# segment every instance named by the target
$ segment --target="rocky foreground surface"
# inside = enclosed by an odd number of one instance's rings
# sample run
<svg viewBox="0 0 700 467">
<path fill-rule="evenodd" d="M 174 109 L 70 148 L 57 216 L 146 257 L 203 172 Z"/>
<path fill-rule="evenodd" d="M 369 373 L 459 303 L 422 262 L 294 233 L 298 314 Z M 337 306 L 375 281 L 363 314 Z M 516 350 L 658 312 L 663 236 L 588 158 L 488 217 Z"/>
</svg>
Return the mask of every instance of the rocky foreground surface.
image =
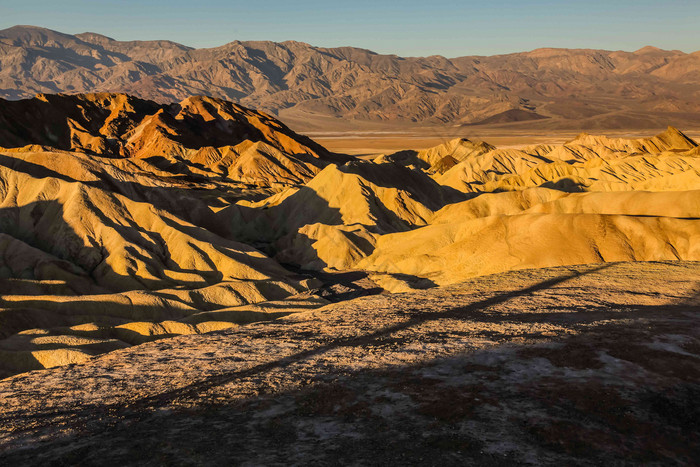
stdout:
<svg viewBox="0 0 700 467">
<path fill-rule="evenodd" d="M 264 322 L 201 335 L 180 336 L 119 350 L 77 364 L 23 374 L 0 381 L 0 457 L 5 465 L 142 464 L 350 464 L 505 465 L 534 463 L 579 465 L 620 463 L 693 464 L 700 456 L 700 330 L 700 262 L 652 262 L 599 264 L 516 271 L 472 279 L 459 284 L 429 290 L 363 297 Z"/>
</svg>

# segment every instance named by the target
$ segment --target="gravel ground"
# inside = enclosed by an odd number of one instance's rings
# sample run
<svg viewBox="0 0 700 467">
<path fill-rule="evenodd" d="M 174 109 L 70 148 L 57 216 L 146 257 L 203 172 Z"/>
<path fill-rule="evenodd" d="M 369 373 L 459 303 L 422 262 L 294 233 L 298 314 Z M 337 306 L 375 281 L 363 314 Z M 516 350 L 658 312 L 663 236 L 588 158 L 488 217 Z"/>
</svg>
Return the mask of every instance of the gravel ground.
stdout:
<svg viewBox="0 0 700 467">
<path fill-rule="evenodd" d="M 81 364 L 23 374 L 0 381 L 0 462 L 5 465 L 190 465 L 362 465 L 665 464 L 693 465 L 700 457 L 700 262 L 622 263 L 517 271 L 478 278 L 457 285 L 402 294 L 366 296 L 268 322 L 207 334 L 176 337 L 115 351 Z"/>
</svg>

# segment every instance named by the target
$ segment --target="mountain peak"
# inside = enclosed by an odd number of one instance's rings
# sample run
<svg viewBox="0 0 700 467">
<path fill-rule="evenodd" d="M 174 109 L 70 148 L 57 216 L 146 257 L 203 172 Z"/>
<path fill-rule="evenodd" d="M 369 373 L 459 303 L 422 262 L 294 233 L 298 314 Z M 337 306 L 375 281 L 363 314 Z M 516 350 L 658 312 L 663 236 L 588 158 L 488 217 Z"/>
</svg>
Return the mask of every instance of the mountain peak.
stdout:
<svg viewBox="0 0 700 467">
<path fill-rule="evenodd" d="M 116 42 L 116 40 L 112 38 L 98 33 L 92 32 L 83 32 L 85 33 L 76 34 L 75 36 L 87 42 L 97 43 L 102 42 Z"/>
<path fill-rule="evenodd" d="M 676 128 L 672 126 L 668 126 L 667 130 L 660 134 L 655 137 L 665 142 L 671 147 L 680 148 L 693 148 L 698 146 L 696 142 L 685 134 Z"/>
<path fill-rule="evenodd" d="M 19 101 L 0 101 L 0 147 L 14 148 L 36 145 L 115 158 L 128 157 L 137 158 L 162 157 L 175 154 L 185 158 L 193 157 L 204 148 L 232 147 L 241 154 L 246 154 L 251 161 L 247 169 L 238 168 L 248 181 L 269 182 L 282 175 L 288 180 L 297 183 L 303 182 L 335 158 L 324 148 L 308 138 L 297 134 L 280 122 L 265 114 L 220 99 L 203 96 L 194 96 L 176 104 L 163 105 L 124 94 L 106 93 L 72 95 L 62 94 L 39 94 L 36 98 Z M 255 152 L 258 142 L 265 144 L 265 154 Z M 274 171 L 281 166 L 287 167 L 284 175 Z"/>
<path fill-rule="evenodd" d="M 654 53 L 663 52 L 663 50 L 659 48 L 652 46 L 648 45 L 646 46 L 641 48 L 633 52 L 635 54 L 643 54 Z"/>
</svg>

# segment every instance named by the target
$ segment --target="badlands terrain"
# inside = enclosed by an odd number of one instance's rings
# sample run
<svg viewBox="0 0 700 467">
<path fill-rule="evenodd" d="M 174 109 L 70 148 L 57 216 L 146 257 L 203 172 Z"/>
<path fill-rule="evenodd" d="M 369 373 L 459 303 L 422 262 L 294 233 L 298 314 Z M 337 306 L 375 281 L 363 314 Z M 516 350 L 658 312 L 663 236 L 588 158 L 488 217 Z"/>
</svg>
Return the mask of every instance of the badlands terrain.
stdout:
<svg viewBox="0 0 700 467">
<path fill-rule="evenodd" d="M 640 138 L 617 138 L 581 133 L 561 144 L 499 145 L 478 139 L 454 138 L 429 148 L 411 148 L 358 158 L 331 151 L 267 114 L 219 98 L 197 96 L 164 103 L 118 93 L 40 94 L 30 99 L 0 101 L 0 379 L 0 455 L 12 463 L 137 463 L 149 452 L 153 463 L 297 463 L 330 462 L 417 463 L 582 463 L 628 462 L 691 463 L 699 456 L 697 397 L 700 393 L 698 315 L 700 304 L 700 146 L 676 127 Z M 97 35 L 82 35 L 81 43 L 113 44 Z"/>
</svg>

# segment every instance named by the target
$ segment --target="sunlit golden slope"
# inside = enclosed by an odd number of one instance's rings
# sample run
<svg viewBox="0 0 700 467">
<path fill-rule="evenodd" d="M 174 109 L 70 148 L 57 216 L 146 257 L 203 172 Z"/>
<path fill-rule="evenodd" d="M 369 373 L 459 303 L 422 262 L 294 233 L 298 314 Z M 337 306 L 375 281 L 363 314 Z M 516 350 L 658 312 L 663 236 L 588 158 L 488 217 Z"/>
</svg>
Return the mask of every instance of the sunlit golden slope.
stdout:
<svg viewBox="0 0 700 467">
<path fill-rule="evenodd" d="M 412 166 L 418 168 L 427 169 L 431 173 L 437 173 L 442 174 L 460 162 L 468 158 L 472 159 L 497 148 L 485 142 L 474 142 L 467 139 L 457 138 L 434 147 L 419 151 L 409 150 L 402 151 L 389 155 L 383 155 L 376 158 L 375 162 L 379 163 L 388 162 L 395 162 L 407 166 Z"/>
<path fill-rule="evenodd" d="M 466 159 L 438 178 L 439 182 L 466 192 L 486 192 L 466 201 L 448 205 L 436 213 L 428 222 L 432 225 L 409 232 L 386 235 L 378 238 L 373 254 L 356 264 L 358 268 L 430 279 L 437 284 L 453 283 L 474 276 L 515 269 L 613 261 L 696 260 L 700 258 L 700 161 L 695 143 L 673 127 L 650 139 L 629 140 L 583 135 L 560 147 L 543 146 L 522 150 L 495 150 Z"/>
<path fill-rule="evenodd" d="M 17 146 L 0 150 L 0 338 L 0 374 L 80 361 L 96 354 L 159 337 L 207 331 L 274 317 L 326 303 L 322 298 L 294 297 L 309 290 L 309 278 L 295 275 L 254 247 L 237 241 L 216 212 L 238 199 L 259 199 L 282 188 L 308 180 L 326 164 L 327 151 L 265 115 L 226 102 L 205 98 L 192 98 L 172 106 L 162 106 L 123 95 L 101 94 L 81 96 L 41 96 L 34 100 L 0 104 L 0 114 L 6 123 L 0 131 L 3 146 Z M 228 159 L 198 160 L 209 144 L 228 143 L 212 152 L 225 152 Z"/>
<path fill-rule="evenodd" d="M 358 263 L 357 267 L 380 272 L 405 274 L 429 279 L 438 285 L 458 282 L 471 277 L 516 269 L 533 268 L 602 262 L 631 261 L 700 260 L 700 219 L 694 219 L 626 214 L 618 215 L 589 214 L 582 210 L 569 214 L 525 214 L 506 216 L 493 216 L 430 226 L 410 232 L 386 235 L 378 239 L 377 246 L 372 255 Z M 693 196 L 698 199 L 700 192 L 694 192 Z"/>
<path fill-rule="evenodd" d="M 498 149 L 465 159 L 437 178 L 438 182 L 464 192 L 487 192 L 515 190 L 539 186 L 546 186 L 568 191 L 670 190 L 691 188 L 695 186 L 700 168 L 700 160 L 697 156 L 697 145 L 675 128 L 671 128 L 654 138 L 634 140 L 614 139 L 584 135 L 560 147 L 538 146 L 521 150 L 511 149 Z"/>
<path fill-rule="evenodd" d="M 379 273 L 374 279 L 392 291 L 413 283 L 425 286 L 428 279 L 440 284 L 456 282 L 472 276 L 528 267 L 543 267 L 605 261 L 696 259 L 700 211 L 700 164 L 696 144 L 676 129 L 672 128 L 650 139 L 629 140 L 583 135 L 562 146 L 539 146 L 523 150 L 493 149 L 461 139 L 418 154 L 406 152 L 378 158 L 373 162 L 327 169 L 298 191 L 284 193 L 252 206 L 235 205 L 236 215 L 247 219 L 236 224 L 254 227 L 248 238 L 264 238 L 277 259 L 315 269 L 325 267 L 362 269 Z M 447 156 L 459 161 L 442 176 L 428 162 L 439 163 Z M 430 175 L 443 187 L 430 192 L 421 187 L 431 186 Z M 372 178 L 383 183 L 367 181 Z"/>
<path fill-rule="evenodd" d="M 22 254 L 24 262 L 4 261 L 3 268 L 12 269 L 12 277 L 41 280 L 60 280 L 65 271 L 87 278 L 105 290 L 118 291 L 138 289 L 161 289 L 177 285 L 200 286 L 228 280 L 267 280 L 276 275 L 283 276 L 287 273 L 276 264 L 249 246 L 225 239 L 201 227 L 196 226 L 148 203 L 103 189 L 97 185 L 50 177 L 36 178 L 25 172 L 0 167 L 0 176 L 5 184 L 0 189 L 0 220 L 3 234 L 13 242 L 18 241 L 38 250 L 36 255 Z M 77 287 L 76 293 L 87 292 Z"/>
<path fill-rule="evenodd" d="M 231 180 L 264 185 L 286 185 L 304 183 L 331 161 L 341 160 L 311 140 L 295 133 L 280 122 L 265 114 L 227 101 L 203 96 L 190 97 L 178 103 L 163 105 L 122 94 L 98 93 L 78 95 L 39 95 L 33 99 L 17 101 L 0 101 L 0 146 L 8 148 L 36 145 L 111 157 L 152 158 L 162 157 L 192 166 L 192 170 L 209 172 L 226 177 Z"/>
<path fill-rule="evenodd" d="M 377 236 L 386 233 L 409 230 L 427 224 L 434 211 L 447 203 L 460 199 L 460 194 L 451 189 L 442 187 L 423 172 L 408 169 L 395 163 L 372 164 L 358 161 L 339 166 L 329 166 L 303 187 L 285 192 L 260 203 L 248 206 L 241 202 L 221 213 L 225 218 L 232 217 L 238 237 L 252 241 L 265 241 L 271 244 L 279 261 L 297 264 L 310 269 L 329 267 L 340 269 L 350 268 L 360 259 L 373 250 Z"/>
</svg>

